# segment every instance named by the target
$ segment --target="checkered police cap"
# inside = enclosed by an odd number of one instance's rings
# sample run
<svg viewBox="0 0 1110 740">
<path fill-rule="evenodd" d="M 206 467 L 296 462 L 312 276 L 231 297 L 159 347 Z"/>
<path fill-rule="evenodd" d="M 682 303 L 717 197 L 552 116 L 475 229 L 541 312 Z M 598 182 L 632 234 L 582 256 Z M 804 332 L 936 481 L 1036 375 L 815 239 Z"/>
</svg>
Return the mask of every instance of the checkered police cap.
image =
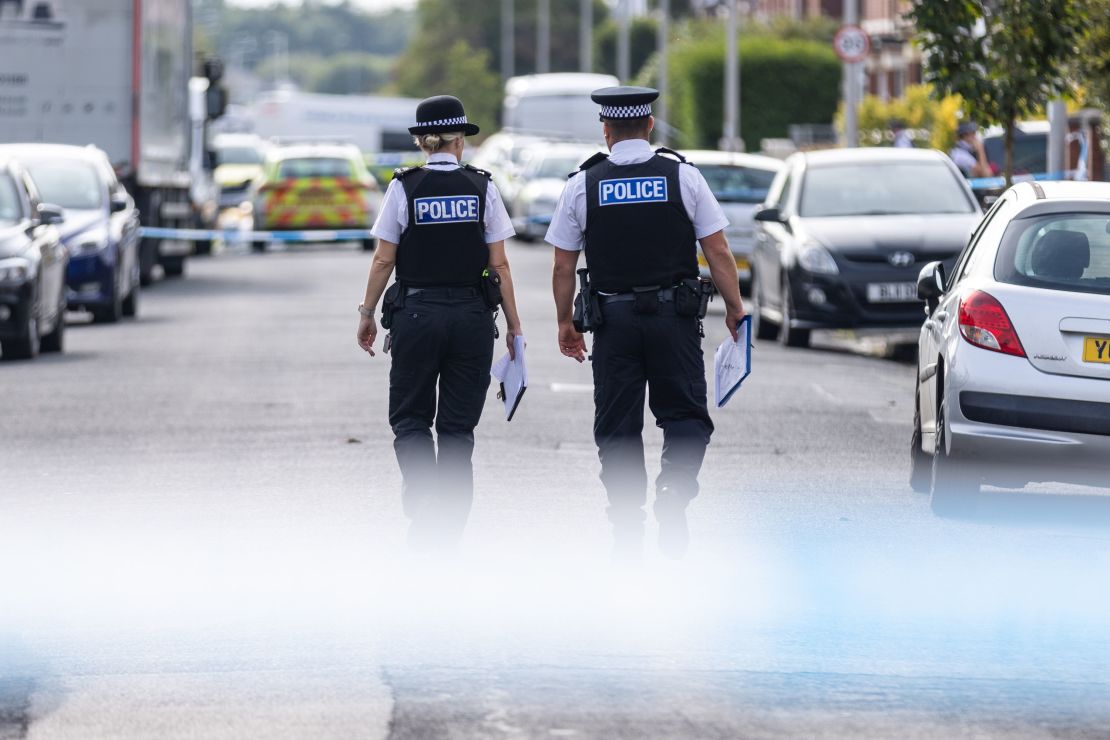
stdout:
<svg viewBox="0 0 1110 740">
<path fill-rule="evenodd" d="M 651 116 L 651 103 L 658 98 L 660 92 L 651 88 L 626 86 L 604 88 L 594 91 L 590 98 L 601 106 L 600 116 L 602 120 L 610 119 L 629 120 Z"/>
</svg>

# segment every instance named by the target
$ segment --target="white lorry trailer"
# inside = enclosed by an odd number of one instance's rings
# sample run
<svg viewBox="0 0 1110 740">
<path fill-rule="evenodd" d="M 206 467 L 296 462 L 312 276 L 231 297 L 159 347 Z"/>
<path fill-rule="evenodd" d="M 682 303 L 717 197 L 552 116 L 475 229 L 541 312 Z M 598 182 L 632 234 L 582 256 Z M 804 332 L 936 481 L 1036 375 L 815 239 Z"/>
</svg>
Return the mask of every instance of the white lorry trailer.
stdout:
<svg viewBox="0 0 1110 740">
<path fill-rule="evenodd" d="M 0 0 L 0 142 L 45 142 L 81 145 L 95 144 L 107 152 L 120 177 L 139 206 L 144 226 L 187 227 L 215 223 L 215 204 L 206 202 L 210 189 L 202 186 L 204 155 L 203 139 L 195 136 L 198 114 L 203 127 L 206 85 L 189 87 L 193 64 L 191 0 Z M 154 264 L 161 264 L 166 275 L 180 275 L 193 246 L 189 241 L 144 238 L 141 253 L 142 282 L 149 283 Z"/>
</svg>

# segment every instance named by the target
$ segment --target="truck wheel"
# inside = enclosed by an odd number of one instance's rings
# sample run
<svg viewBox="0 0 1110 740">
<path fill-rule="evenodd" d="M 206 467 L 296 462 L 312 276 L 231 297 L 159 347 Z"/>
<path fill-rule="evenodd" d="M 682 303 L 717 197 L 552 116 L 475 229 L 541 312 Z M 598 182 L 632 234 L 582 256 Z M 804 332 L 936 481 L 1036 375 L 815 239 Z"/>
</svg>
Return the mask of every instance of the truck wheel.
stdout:
<svg viewBox="0 0 1110 740">
<path fill-rule="evenodd" d="M 184 275 L 185 269 L 185 257 L 179 256 L 164 258 L 161 263 L 166 277 L 180 277 Z"/>
<path fill-rule="evenodd" d="M 17 338 L 0 341 L 0 349 L 4 360 L 33 359 L 38 356 L 41 345 L 37 318 L 32 315 L 27 319 L 26 336 Z"/>
<path fill-rule="evenodd" d="M 194 246 L 194 255 L 210 255 L 212 251 L 212 240 L 196 240 L 193 242 Z"/>
<path fill-rule="evenodd" d="M 371 238 L 361 240 L 362 251 L 368 252 L 372 252 L 376 249 L 377 243 L 376 239 Z"/>
</svg>

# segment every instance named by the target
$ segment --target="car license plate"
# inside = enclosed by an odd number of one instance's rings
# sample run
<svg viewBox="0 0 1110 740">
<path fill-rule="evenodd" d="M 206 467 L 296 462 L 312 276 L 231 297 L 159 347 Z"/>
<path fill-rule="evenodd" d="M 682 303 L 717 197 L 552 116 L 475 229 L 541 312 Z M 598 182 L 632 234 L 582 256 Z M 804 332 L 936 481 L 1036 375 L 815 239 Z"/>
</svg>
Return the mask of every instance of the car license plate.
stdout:
<svg viewBox="0 0 1110 740">
<path fill-rule="evenodd" d="M 1089 336 L 1084 338 L 1084 347 L 1083 358 L 1084 362 L 1095 363 L 1103 363 L 1110 364 L 1110 337 Z"/>
<path fill-rule="evenodd" d="M 872 283 L 867 286 L 867 297 L 869 302 L 874 303 L 907 302 L 914 302 L 918 300 L 916 283 L 908 282 L 898 283 Z"/>
</svg>

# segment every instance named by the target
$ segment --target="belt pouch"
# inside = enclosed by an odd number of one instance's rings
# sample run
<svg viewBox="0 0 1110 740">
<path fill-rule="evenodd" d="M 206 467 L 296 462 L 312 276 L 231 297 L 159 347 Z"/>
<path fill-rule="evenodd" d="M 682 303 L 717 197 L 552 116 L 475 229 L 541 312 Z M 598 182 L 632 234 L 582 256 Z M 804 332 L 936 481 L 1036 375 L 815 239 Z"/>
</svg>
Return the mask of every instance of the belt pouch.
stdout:
<svg viewBox="0 0 1110 740">
<path fill-rule="evenodd" d="M 658 313 L 659 309 L 659 286 L 643 287 L 633 288 L 634 307 L 633 310 L 635 314 L 646 315 L 653 315 Z"/>
<path fill-rule="evenodd" d="M 394 312 L 403 307 L 404 299 L 404 291 L 400 282 L 395 282 L 384 293 L 382 305 L 382 313 L 381 324 L 384 329 L 390 329 L 392 325 Z"/>
<path fill-rule="evenodd" d="M 698 317 L 700 305 L 700 285 L 698 279 L 684 279 L 676 285 L 674 298 L 676 315 L 683 317 Z"/>
<path fill-rule="evenodd" d="M 496 309 L 502 302 L 501 281 L 499 275 L 496 271 L 487 269 L 483 273 L 482 279 L 480 285 L 480 291 L 484 301 L 490 309 Z"/>
</svg>

